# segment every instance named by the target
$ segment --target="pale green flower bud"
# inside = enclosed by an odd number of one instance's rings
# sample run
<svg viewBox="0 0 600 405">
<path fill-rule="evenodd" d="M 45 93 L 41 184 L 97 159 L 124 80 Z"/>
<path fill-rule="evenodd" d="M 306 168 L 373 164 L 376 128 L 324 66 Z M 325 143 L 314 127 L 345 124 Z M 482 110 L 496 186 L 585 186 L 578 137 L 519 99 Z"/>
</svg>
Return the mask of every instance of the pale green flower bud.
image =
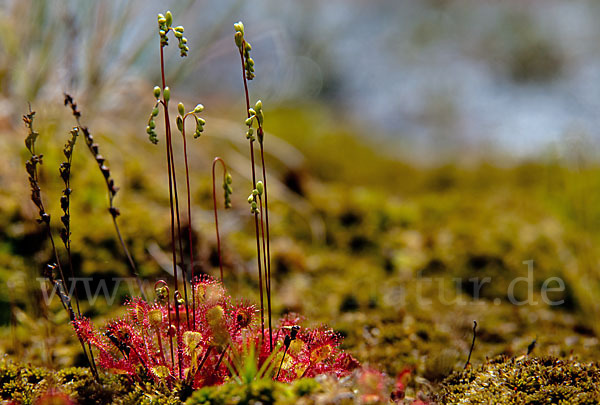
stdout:
<svg viewBox="0 0 600 405">
<path fill-rule="evenodd" d="M 242 22 L 240 21 L 234 24 L 234 28 L 236 32 L 240 32 L 243 36 L 244 32 L 244 26 Z"/>
<path fill-rule="evenodd" d="M 167 85 L 164 90 L 163 93 L 165 101 L 168 102 L 170 99 L 170 89 Z"/>
<path fill-rule="evenodd" d="M 243 36 L 241 32 L 236 32 L 234 36 L 234 39 L 237 47 L 240 48 L 242 47 L 243 41 Z"/>
<path fill-rule="evenodd" d="M 264 190 L 264 186 L 262 181 L 258 181 L 256 185 L 256 190 L 258 195 L 262 195 Z"/>
<path fill-rule="evenodd" d="M 262 108 L 262 101 L 260 100 L 258 100 L 255 105 L 255 109 L 258 111 L 260 111 Z"/>
<path fill-rule="evenodd" d="M 166 21 L 167 26 L 170 27 L 172 23 L 173 17 L 170 11 L 167 11 L 165 15 Z"/>
<path fill-rule="evenodd" d="M 204 106 L 201 104 L 196 104 L 198 105 L 194 108 L 193 112 L 195 113 L 199 113 L 203 111 L 204 110 Z"/>
<path fill-rule="evenodd" d="M 179 104 L 178 102 L 178 111 L 181 116 L 183 116 L 185 113 L 185 109 L 184 104 L 180 102 Z"/>
<path fill-rule="evenodd" d="M 161 94 L 161 90 L 160 87 L 156 86 L 155 86 L 153 90 L 154 97 L 158 99 L 159 98 Z"/>
</svg>

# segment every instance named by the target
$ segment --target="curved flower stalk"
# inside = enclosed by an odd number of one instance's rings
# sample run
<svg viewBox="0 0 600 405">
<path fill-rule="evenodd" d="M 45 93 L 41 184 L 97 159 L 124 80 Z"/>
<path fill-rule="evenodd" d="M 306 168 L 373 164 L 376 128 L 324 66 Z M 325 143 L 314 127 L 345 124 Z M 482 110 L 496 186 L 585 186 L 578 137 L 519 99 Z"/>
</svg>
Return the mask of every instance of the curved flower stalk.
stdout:
<svg viewBox="0 0 600 405">
<path fill-rule="evenodd" d="M 263 377 L 289 382 L 305 377 L 311 377 L 321 374 L 333 374 L 339 377 L 348 374 L 359 366 L 358 362 L 340 349 L 341 337 L 332 330 L 324 327 L 313 329 L 300 327 L 300 317 L 289 316 L 280 320 L 274 338 L 275 348 L 272 353 L 265 335 L 269 331 L 260 327 L 255 306 L 247 302 L 234 302 L 219 281 L 206 276 L 193 280 L 196 324 L 189 328 L 187 322 L 180 322 L 178 334 L 171 322 L 173 309 L 168 300 L 162 299 L 160 288 L 156 289 L 158 296 L 154 302 L 147 302 L 140 298 L 133 299 L 126 304 L 128 308 L 126 316 L 109 322 L 101 332 L 86 318 L 78 318 L 75 322 L 78 336 L 98 350 L 98 364 L 107 371 L 117 374 L 125 374 L 140 383 L 149 381 L 157 385 L 165 385 L 169 388 L 187 386 L 193 389 L 222 383 L 235 377 L 241 366 L 240 354 L 246 353 L 250 350 L 256 354 L 257 368 L 263 370 Z M 183 350 L 172 352 L 165 351 L 165 344 L 175 335 L 181 336 Z M 183 306 L 178 307 L 182 319 L 190 319 Z M 293 332 L 294 339 L 289 338 Z"/>
</svg>

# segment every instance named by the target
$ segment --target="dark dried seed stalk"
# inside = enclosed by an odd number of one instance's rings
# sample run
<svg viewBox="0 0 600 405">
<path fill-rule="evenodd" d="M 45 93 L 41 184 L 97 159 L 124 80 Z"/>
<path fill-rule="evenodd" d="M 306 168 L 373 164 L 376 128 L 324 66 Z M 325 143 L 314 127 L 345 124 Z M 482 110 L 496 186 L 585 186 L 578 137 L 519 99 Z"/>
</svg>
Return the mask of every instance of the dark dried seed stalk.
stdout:
<svg viewBox="0 0 600 405">
<path fill-rule="evenodd" d="M 476 335 L 477 335 L 476 331 L 477 327 L 477 322 L 475 321 L 473 321 L 473 337 L 468 356 L 468 358 L 465 364 L 464 369 L 467 369 L 470 364 L 470 361 L 472 353 L 473 352 L 476 339 Z"/>
<path fill-rule="evenodd" d="M 71 321 L 75 321 L 75 315 L 70 302 L 70 298 L 65 290 L 66 282 L 51 229 L 50 222 L 51 217 L 46 211 L 41 196 L 41 190 L 39 186 L 37 166 L 42 164 L 43 155 L 37 155 L 35 149 L 35 143 L 39 135 L 33 128 L 33 124 L 35 113 L 29 105 L 29 113 L 23 116 L 23 120 L 28 130 L 28 134 L 24 143 L 30 154 L 30 158 L 25 164 L 31 189 L 31 199 L 38 209 L 39 213 L 38 223 L 45 225 L 49 239 L 50 239 L 55 260 L 55 264 L 48 265 L 44 275 L 50 281 L 53 288 L 56 288 L 58 295 L 64 308 L 67 312 Z M 99 381 L 97 369 L 91 347 L 89 349 L 89 355 L 81 337 L 78 337 L 91 371 L 96 381 Z M 60 282 L 54 278 L 53 271 L 55 268 L 59 268 Z"/>
<path fill-rule="evenodd" d="M 71 136 L 68 140 L 63 150 L 66 161 L 61 164 L 59 170 L 60 174 L 65 186 L 60 201 L 61 208 L 63 212 L 61 219 L 63 226 L 60 231 L 60 236 L 67 253 L 70 271 L 73 282 L 73 287 L 78 317 L 81 317 L 81 313 L 76 282 L 72 262 L 71 247 L 70 210 L 70 198 L 72 191 L 70 187 L 70 182 L 73 150 L 79 134 L 79 128 L 75 127 L 70 131 Z"/>
<path fill-rule="evenodd" d="M 87 147 L 95 160 L 104 179 L 107 187 L 109 207 L 108 210 L 111 216 L 116 233 L 130 268 L 131 275 L 135 278 L 143 298 L 145 295 L 137 267 L 123 238 L 118 223 L 117 218 L 120 214 L 120 210 L 114 206 L 114 197 L 119 189 L 115 184 L 114 179 L 111 177 L 110 170 L 105 163 L 105 158 L 99 152 L 99 145 L 94 142 L 94 138 L 87 127 L 81 125 L 81 113 L 77 106 L 77 104 L 71 95 L 65 93 L 64 105 L 70 107 L 73 115 L 77 123 L 79 131 L 83 136 Z"/>
</svg>

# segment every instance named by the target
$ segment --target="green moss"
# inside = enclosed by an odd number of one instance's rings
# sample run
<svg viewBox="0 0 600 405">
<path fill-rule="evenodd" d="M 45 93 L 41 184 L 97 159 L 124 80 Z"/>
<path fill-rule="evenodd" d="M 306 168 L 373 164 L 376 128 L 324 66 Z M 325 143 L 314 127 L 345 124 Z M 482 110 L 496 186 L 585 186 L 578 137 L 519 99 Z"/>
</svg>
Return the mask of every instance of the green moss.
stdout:
<svg viewBox="0 0 600 405">
<path fill-rule="evenodd" d="M 240 404 L 240 405 L 257 403 L 266 404 L 296 404 L 301 398 L 305 398 L 316 392 L 320 389 L 320 384 L 316 381 L 312 379 L 301 379 L 290 385 L 268 380 L 262 380 L 254 381 L 247 385 L 241 385 L 233 382 L 225 384 L 221 386 L 207 387 L 201 389 L 195 392 L 186 402 L 187 405 L 219 405 Z"/>
<path fill-rule="evenodd" d="M 81 405 L 114 404 L 130 405 L 151 403 L 168 405 L 181 403 L 178 398 L 168 391 L 162 391 L 154 387 L 147 386 L 143 388 L 122 376 L 101 374 L 101 383 L 96 382 L 88 369 L 73 367 L 56 371 L 14 363 L 3 359 L 0 363 L 0 400 L 13 400 L 21 404 L 33 404 L 36 399 L 52 389 L 64 394 Z"/>
<path fill-rule="evenodd" d="M 562 404 L 595 404 L 600 403 L 600 369 L 597 363 L 582 363 L 576 360 L 564 360 L 552 357 L 526 358 L 519 359 L 499 358 L 489 362 L 476 369 L 469 369 L 454 373 L 444 381 L 439 400 L 443 403 L 459 403 L 470 404 L 493 403 L 514 404 L 539 404 L 543 403 Z"/>
</svg>

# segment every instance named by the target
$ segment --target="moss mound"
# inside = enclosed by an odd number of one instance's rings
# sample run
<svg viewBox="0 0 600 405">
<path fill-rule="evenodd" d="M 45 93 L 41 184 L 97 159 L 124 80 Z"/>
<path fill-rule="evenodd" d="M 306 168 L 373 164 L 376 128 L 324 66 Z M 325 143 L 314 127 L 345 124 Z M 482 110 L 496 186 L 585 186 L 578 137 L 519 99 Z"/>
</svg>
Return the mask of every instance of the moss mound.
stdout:
<svg viewBox="0 0 600 405">
<path fill-rule="evenodd" d="M 600 404 L 600 368 L 598 363 L 582 363 L 576 360 L 564 360 L 552 357 L 534 358 L 512 358 L 500 357 L 483 365 L 476 369 L 469 369 L 454 373 L 444 381 L 439 400 L 443 403 L 480 404 L 549 404 Z"/>
<path fill-rule="evenodd" d="M 101 377 L 101 383 L 96 382 L 88 369 L 75 367 L 62 369 L 58 371 L 15 363 L 3 359 L 0 363 L 0 400 L 16 404 L 44 404 L 48 403 L 69 405 L 70 404 L 114 404 L 129 405 L 150 403 L 155 404 L 177 404 L 181 403 L 173 394 L 166 391 L 162 392 L 149 387 L 145 390 L 138 385 L 134 385 L 127 377 L 104 374 Z"/>
</svg>

